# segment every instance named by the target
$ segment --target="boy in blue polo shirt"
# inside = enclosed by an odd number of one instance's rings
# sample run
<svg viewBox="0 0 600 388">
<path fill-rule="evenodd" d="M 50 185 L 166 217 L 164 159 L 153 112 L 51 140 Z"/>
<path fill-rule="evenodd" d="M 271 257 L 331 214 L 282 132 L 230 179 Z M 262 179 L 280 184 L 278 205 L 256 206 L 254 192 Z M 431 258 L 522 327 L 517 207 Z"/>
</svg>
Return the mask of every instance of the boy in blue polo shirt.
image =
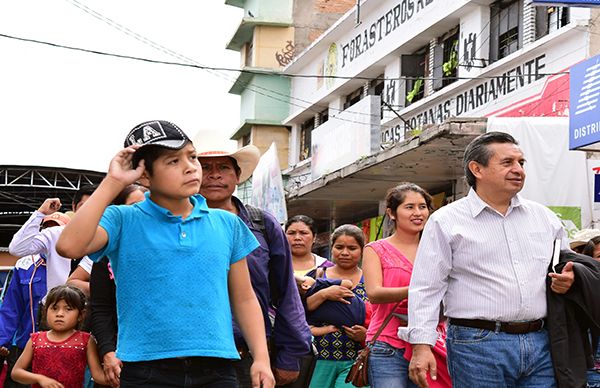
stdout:
<svg viewBox="0 0 600 388">
<path fill-rule="evenodd" d="M 212 386 L 237 387 L 235 375 L 231 360 L 238 358 L 231 326 L 231 311 L 240 325 L 253 356 L 252 379 L 254 386 L 273 387 L 274 379 L 270 369 L 262 315 L 250 282 L 245 257 L 258 246 L 256 239 L 240 219 L 232 213 L 217 209 L 208 209 L 204 197 L 197 195 L 202 179 L 202 173 L 192 141 L 175 125 L 164 120 L 140 123 L 126 136 L 125 147 L 111 161 L 108 173 L 98 188 L 63 232 L 56 249 L 66 257 L 80 257 L 86 254 L 95 261 L 107 255 L 115 276 L 118 322 L 117 357 L 123 361 L 120 382 L 120 387 Z M 146 200 L 131 206 L 108 206 L 114 197 L 126 186 L 137 181 L 151 189 Z"/>
</svg>

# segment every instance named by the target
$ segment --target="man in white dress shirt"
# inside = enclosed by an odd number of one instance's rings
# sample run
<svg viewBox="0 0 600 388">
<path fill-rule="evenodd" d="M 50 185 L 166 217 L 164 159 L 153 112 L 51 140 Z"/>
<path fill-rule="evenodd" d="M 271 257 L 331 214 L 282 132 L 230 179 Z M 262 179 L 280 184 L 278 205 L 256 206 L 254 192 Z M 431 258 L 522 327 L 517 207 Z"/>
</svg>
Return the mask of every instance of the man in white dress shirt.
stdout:
<svg viewBox="0 0 600 388">
<path fill-rule="evenodd" d="M 447 339 L 448 367 L 455 387 L 556 387 L 545 320 L 546 314 L 546 276 L 552 277 L 552 292 L 567 293 L 574 280 L 572 263 L 568 263 L 561 274 L 547 275 L 555 239 L 562 239 L 562 249 L 568 249 L 568 240 L 559 219 L 546 207 L 523 198 L 518 194 L 525 182 L 524 157 L 515 139 L 507 133 L 491 132 L 477 137 L 466 148 L 463 162 L 467 181 L 471 188 L 467 196 L 444 207 L 432 214 L 424 230 L 417 254 L 409 291 L 409 319 L 408 338 L 415 348 L 409 370 L 411 379 L 421 387 L 427 387 L 427 374 L 435 380 L 437 366 L 431 350 L 438 336 L 436 329 L 441 301 L 449 321 Z"/>
<path fill-rule="evenodd" d="M 61 256 L 56 251 L 55 247 L 59 237 L 65 225 L 60 225 L 56 227 L 40 230 L 40 224 L 50 215 L 60 210 L 62 206 L 59 198 L 47 198 L 14 235 L 9 245 L 9 253 L 18 257 L 23 257 L 28 255 L 41 254 L 45 256 L 47 269 L 47 287 L 48 291 L 58 285 L 64 284 L 67 280 L 71 271 L 72 260 Z M 75 194 L 72 204 L 71 204 L 73 212 L 77 211 L 91 195 L 96 187 L 92 185 L 82 185 Z M 89 274 L 93 264 L 89 258 L 84 257 L 80 264 Z M 77 287 L 81 284 L 75 284 Z"/>
</svg>

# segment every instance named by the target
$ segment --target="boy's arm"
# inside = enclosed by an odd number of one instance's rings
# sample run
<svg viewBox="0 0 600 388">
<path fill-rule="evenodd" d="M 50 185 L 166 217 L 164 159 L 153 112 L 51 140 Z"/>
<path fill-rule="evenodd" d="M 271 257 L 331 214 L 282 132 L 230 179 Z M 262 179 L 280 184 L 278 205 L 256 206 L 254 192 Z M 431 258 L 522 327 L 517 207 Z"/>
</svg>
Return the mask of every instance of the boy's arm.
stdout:
<svg viewBox="0 0 600 388">
<path fill-rule="evenodd" d="M 81 208 L 73 219 L 67 224 L 58 241 L 56 249 L 59 254 L 65 257 L 81 257 L 99 250 L 105 246 L 108 240 L 108 236 L 105 230 L 98 225 L 105 210 L 113 200 L 126 186 L 135 182 L 140 178 L 144 170 L 144 164 L 142 160 L 136 169 L 131 168 L 132 155 L 139 146 L 131 146 L 120 151 L 111 161 L 108 173 L 99 186 Z"/>
<path fill-rule="evenodd" d="M 263 319 L 261 309 L 251 285 L 246 259 L 244 258 L 231 265 L 228 277 L 228 286 L 231 304 L 235 318 L 239 325 L 254 360 L 251 370 L 252 386 L 272 387 L 276 384 L 270 366 Z"/>
<path fill-rule="evenodd" d="M 78 265 L 71 275 L 67 278 L 66 284 L 72 285 L 78 288 L 83 291 L 85 295 L 89 298 L 90 294 L 90 285 L 89 281 L 90 277 L 90 273 L 84 269 L 81 265 Z"/>
</svg>

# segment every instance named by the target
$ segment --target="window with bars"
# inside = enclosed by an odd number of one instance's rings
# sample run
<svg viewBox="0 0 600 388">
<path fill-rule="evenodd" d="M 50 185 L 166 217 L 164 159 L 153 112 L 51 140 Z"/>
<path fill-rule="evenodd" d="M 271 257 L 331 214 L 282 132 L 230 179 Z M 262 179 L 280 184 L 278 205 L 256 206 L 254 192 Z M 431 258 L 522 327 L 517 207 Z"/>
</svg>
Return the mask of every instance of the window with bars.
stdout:
<svg viewBox="0 0 600 388">
<path fill-rule="evenodd" d="M 343 106 L 344 110 L 348 108 L 356 103 L 362 99 L 363 95 L 363 87 L 361 86 L 346 96 Z"/>
<path fill-rule="evenodd" d="M 429 46 L 426 46 L 411 55 L 401 55 L 401 75 L 406 78 L 406 89 L 405 104 L 407 106 L 421 99 L 426 95 L 425 90 L 425 80 L 429 75 Z"/>
<path fill-rule="evenodd" d="M 327 108 L 326 107 L 323 111 L 319 112 L 319 125 L 320 125 L 328 121 L 329 115 L 329 109 Z"/>
<path fill-rule="evenodd" d="M 547 7 L 536 7 L 536 40 L 567 25 L 570 21 L 569 7 L 549 6 Z"/>
<path fill-rule="evenodd" d="M 523 23 L 523 0 L 502 0 L 491 5 L 490 34 L 490 61 L 492 62 L 505 57 L 516 51 L 522 47 Z"/>
<path fill-rule="evenodd" d="M 315 126 L 315 121 L 314 116 L 301 124 L 300 133 L 300 151 L 299 160 L 301 161 L 307 159 L 311 156 L 311 139 L 312 131 Z"/>
<path fill-rule="evenodd" d="M 438 42 L 433 49 L 433 89 L 436 91 L 456 81 L 458 76 L 459 56 L 459 27 L 457 26 L 438 38 Z"/>
</svg>

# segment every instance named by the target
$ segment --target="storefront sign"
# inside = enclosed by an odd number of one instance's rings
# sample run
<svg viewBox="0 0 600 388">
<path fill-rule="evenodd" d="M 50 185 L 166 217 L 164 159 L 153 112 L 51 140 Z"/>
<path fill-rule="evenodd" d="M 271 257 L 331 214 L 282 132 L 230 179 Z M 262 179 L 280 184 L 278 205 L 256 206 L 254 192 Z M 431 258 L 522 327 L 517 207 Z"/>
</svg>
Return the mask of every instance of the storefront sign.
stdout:
<svg viewBox="0 0 600 388">
<path fill-rule="evenodd" d="M 572 150 L 595 143 L 600 142 L 600 56 L 596 56 L 576 65 L 572 66 L 570 70 L 570 99 L 571 103 L 570 114 L 570 131 L 569 148 Z"/>
<path fill-rule="evenodd" d="M 402 0 L 395 6 L 379 16 L 359 33 L 346 42 L 340 45 L 341 49 L 341 67 L 343 68 L 350 63 L 368 51 L 379 42 L 393 32 L 399 27 L 412 19 L 417 14 L 426 9 L 434 0 Z"/>
</svg>

